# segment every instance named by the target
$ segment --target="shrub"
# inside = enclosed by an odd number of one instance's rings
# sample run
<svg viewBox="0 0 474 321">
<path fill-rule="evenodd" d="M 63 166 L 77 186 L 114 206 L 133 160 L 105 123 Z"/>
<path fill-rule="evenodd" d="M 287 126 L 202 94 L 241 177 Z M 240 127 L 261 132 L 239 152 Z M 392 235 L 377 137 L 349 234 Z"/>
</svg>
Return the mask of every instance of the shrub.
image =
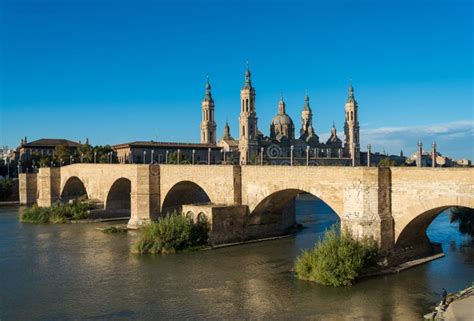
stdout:
<svg viewBox="0 0 474 321">
<path fill-rule="evenodd" d="M 127 228 L 125 227 L 110 226 L 103 229 L 102 228 L 102 232 L 108 234 L 123 233 L 127 232 Z"/>
<path fill-rule="evenodd" d="M 333 227 L 325 232 L 323 240 L 315 244 L 314 248 L 309 250 L 305 250 L 297 259 L 295 263 L 295 271 L 298 278 L 317 282 L 325 285 L 340 286 L 344 286 L 351 285 L 360 274 L 363 269 L 374 264 L 378 251 L 377 243 L 373 240 L 366 239 L 359 241 L 353 238 L 348 231 L 344 231 L 338 234 L 334 225 Z"/>
<path fill-rule="evenodd" d="M 13 192 L 12 187 L 11 181 L 7 178 L 3 178 L 1 179 L 0 180 L 0 200 L 4 200 L 9 198 Z"/>
<path fill-rule="evenodd" d="M 459 231 L 463 234 L 468 234 L 474 237 L 474 209 L 465 207 L 452 207 L 450 213 L 450 223 L 459 222 Z"/>
<path fill-rule="evenodd" d="M 135 250 L 141 254 L 149 253 L 154 254 L 163 253 L 161 254 L 174 253 L 189 248 L 201 246 L 207 244 L 208 238 L 209 227 L 207 222 L 199 222 L 195 224 L 191 219 L 181 214 L 174 213 L 157 220 L 144 227 L 140 240 L 135 246 Z"/>
<path fill-rule="evenodd" d="M 56 224 L 69 222 L 70 220 L 85 219 L 89 217 L 89 210 L 91 209 L 91 205 L 87 203 L 81 202 L 76 202 L 69 204 L 63 204 L 59 202 L 55 202 L 51 207 L 40 207 L 35 204 L 31 207 L 25 210 L 20 217 L 20 221 L 26 223 L 51 223 Z"/>
</svg>

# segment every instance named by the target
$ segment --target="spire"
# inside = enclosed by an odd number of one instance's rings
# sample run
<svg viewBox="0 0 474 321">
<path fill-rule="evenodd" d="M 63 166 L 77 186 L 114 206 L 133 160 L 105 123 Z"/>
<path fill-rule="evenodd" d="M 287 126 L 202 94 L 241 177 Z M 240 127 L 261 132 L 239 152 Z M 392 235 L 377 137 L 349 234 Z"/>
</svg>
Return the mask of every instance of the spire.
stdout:
<svg viewBox="0 0 474 321">
<path fill-rule="evenodd" d="M 209 80 L 209 76 L 207 76 L 206 84 L 205 89 L 206 87 L 206 91 L 204 101 L 213 101 L 211 93 L 211 85 Z"/>
<path fill-rule="evenodd" d="M 337 131 L 335 126 L 335 122 L 333 120 L 333 125 L 331 130 L 331 134 L 334 136 L 337 136 Z"/>
<path fill-rule="evenodd" d="M 304 110 L 307 111 L 311 111 L 311 110 L 309 102 L 309 97 L 307 93 L 306 92 L 305 97 Z"/>
<path fill-rule="evenodd" d="M 352 83 L 352 79 L 350 82 L 349 88 L 347 101 L 348 103 L 351 102 L 355 102 L 354 93 L 354 89 Z"/>
<path fill-rule="evenodd" d="M 228 140 L 232 139 L 230 132 L 230 128 L 227 119 L 224 127 L 224 134 L 223 138 L 224 140 Z"/>
<path fill-rule="evenodd" d="M 245 80 L 244 88 L 250 88 L 252 87 L 251 82 L 251 73 L 249 67 L 249 63 L 247 59 L 246 63 Z"/>
<path fill-rule="evenodd" d="M 283 99 L 282 95 L 281 94 L 280 99 L 278 105 L 278 114 L 282 115 L 287 113 L 285 109 L 286 105 Z"/>
</svg>

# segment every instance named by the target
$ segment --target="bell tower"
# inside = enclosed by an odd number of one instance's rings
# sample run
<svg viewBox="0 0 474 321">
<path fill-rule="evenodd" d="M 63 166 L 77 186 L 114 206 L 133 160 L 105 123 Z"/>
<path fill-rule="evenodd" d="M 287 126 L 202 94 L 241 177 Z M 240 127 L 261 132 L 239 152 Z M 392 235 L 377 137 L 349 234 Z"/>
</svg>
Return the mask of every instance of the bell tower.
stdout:
<svg viewBox="0 0 474 321">
<path fill-rule="evenodd" d="M 214 118 L 214 102 L 211 93 L 211 86 L 208 78 L 207 77 L 206 87 L 206 91 L 204 99 L 202 102 L 202 111 L 201 134 L 201 144 L 209 144 L 216 145 L 216 124 Z"/>
<path fill-rule="evenodd" d="M 245 73 L 245 81 L 240 93 L 241 103 L 241 108 L 239 120 L 239 127 L 240 137 L 239 141 L 240 163 L 243 165 L 247 164 L 258 152 L 257 127 L 257 117 L 255 107 L 255 90 L 252 86 L 251 81 L 251 74 L 249 68 L 248 61 Z"/>
<path fill-rule="evenodd" d="M 359 131 L 358 110 L 358 106 L 357 102 L 354 97 L 354 90 L 352 84 L 350 82 L 348 97 L 345 106 L 345 127 L 344 125 L 345 142 L 344 147 L 346 155 L 349 155 L 352 160 L 353 167 L 360 164 L 360 148 Z"/>
<path fill-rule="evenodd" d="M 305 101 L 302 113 L 302 127 L 300 131 L 301 138 L 302 137 L 310 137 L 315 135 L 312 118 L 312 111 L 310 107 L 309 101 L 309 97 L 306 93 L 305 97 Z"/>
</svg>

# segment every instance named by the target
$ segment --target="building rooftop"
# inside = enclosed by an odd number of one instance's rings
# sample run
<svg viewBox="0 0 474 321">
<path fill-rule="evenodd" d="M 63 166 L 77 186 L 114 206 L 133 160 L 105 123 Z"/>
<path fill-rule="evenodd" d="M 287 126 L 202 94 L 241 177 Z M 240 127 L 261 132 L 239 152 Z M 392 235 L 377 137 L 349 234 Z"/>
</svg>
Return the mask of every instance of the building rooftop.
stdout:
<svg viewBox="0 0 474 321">
<path fill-rule="evenodd" d="M 59 145 L 66 145 L 70 147 L 78 147 L 82 145 L 80 143 L 65 139 L 55 139 L 43 138 L 34 141 L 22 144 L 21 147 L 53 147 L 53 148 Z"/>
<path fill-rule="evenodd" d="M 162 148 L 205 148 L 220 149 L 222 148 L 215 145 L 209 144 L 194 143 L 172 142 L 166 142 L 144 141 L 136 141 L 132 142 L 114 145 L 111 148 L 116 149 L 134 147 Z"/>
</svg>

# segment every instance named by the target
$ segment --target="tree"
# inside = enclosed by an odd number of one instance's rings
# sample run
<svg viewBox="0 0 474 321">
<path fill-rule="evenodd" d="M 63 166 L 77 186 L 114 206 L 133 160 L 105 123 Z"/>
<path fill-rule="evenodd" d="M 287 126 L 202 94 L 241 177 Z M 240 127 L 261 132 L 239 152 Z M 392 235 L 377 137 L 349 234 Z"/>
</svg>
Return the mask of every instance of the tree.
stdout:
<svg viewBox="0 0 474 321">
<path fill-rule="evenodd" d="M 60 144 L 55 147 L 55 160 L 59 162 L 60 163 L 61 161 L 61 159 L 64 164 L 69 164 L 70 160 L 70 156 L 72 155 L 71 150 L 69 146 L 65 144 Z"/>
<path fill-rule="evenodd" d="M 77 151 L 79 159 L 84 163 L 92 163 L 94 159 L 94 150 L 92 146 L 88 144 L 84 144 L 80 146 Z"/>
<path fill-rule="evenodd" d="M 387 157 L 381 159 L 378 164 L 379 167 L 390 167 L 397 166 L 397 163 L 393 160 L 392 160 Z"/>
<path fill-rule="evenodd" d="M 177 164 L 177 159 L 178 155 L 177 151 L 175 151 L 168 154 L 168 164 Z M 181 152 L 180 155 L 179 160 L 179 164 L 190 164 L 188 157 Z"/>
<path fill-rule="evenodd" d="M 93 152 L 96 153 L 97 161 L 99 163 L 110 163 L 110 153 L 113 152 L 112 148 L 108 145 L 104 145 L 106 146 L 96 146 L 93 148 Z"/>
<path fill-rule="evenodd" d="M 450 221 L 451 223 L 455 222 L 459 222 L 459 231 L 463 234 L 468 234 L 474 237 L 474 209 L 465 207 L 455 207 L 451 208 L 450 217 Z"/>
</svg>

